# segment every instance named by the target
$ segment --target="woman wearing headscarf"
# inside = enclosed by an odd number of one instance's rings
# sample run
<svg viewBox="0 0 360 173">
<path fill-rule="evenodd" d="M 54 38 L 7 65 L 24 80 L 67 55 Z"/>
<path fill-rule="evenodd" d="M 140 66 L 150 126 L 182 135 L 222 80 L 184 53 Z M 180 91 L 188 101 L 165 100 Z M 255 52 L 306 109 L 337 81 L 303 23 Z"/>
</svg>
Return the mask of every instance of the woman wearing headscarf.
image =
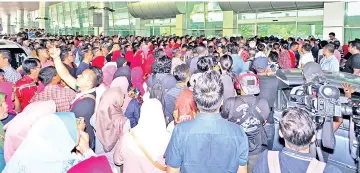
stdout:
<svg viewBox="0 0 360 173">
<path fill-rule="evenodd" d="M 112 81 L 114 75 L 117 70 L 117 64 L 114 62 L 107 62 L 102 69 L 103 75 L 103 80 L 101 84 L 97 87 L 96 88 L 96 97 L 97 95 L 95 102 L 96 100 L 95 106 L 95 110 L 93 115 L 90 120 L 90 123 L 93 124 L 93 118 L 96 113 L 97 108 L 100 102 L 100 99 L 103 93 L 109 88 Z"/>
<path fill-rule="evenodd" d="M 4 168 L 6 163 L 5 164 L 4 155 L 4 141 L 5 133 L 3 129 L 3 124 L 4 123 L 0 122 L 0 170 L 1 172 Z M 8 106 L 4 99 L 6 95 L 5 94 L 0 92 L 0 120 L 6 119 L 7 118 L 9 114 L 8 113 Z"/>
<path fill-rule="evenodd" d="M 3 127 L 7 132 L 5 136 L 4 150 L 5 160 L 8 163 L 11 158 L 20 145 L 35 122 L 44 117 L 55 113 L 56 109 L 56 105 L 54 101 L 50 100 L 51 101 L 44 101 L 32 103 L 28 105 L 25 109 L 12 120 Z"/>
<path fill-rule="evenodd" d="M 170 138 L 170 133 L 167 132 L 166 127 L 162 106 L 160 102 L 156 99 L 145 99 L 143 104 L 141 108 L 141 114 L 139 124 L 135 127 L 130 130 L 130 133 L 126 133 L 123 137 L 120 144 L 116 149 L 114 157 L 115 163 L 123 163 L 123 173 L 162 173 L 166 172 L 165 162 L 163 157 Z"/>
<path fill-rule="evenodd" d="M 141 100 L 136 99 L 135 93 L 133 97 L 130 97 L 131 93 L 129 91 L 129 83 L 126 77 L 119 77 L 115 79 L 114 79 L 111 85 L 111 87 L 120 87 L 123 93 L 125 93 L 124 102 L 122 109 L 125 114 L 125 115 L 130 122 L 131 128 L 135 127 L 137 125 L 140 115 Z"/>
<path fill-rule="evenodd" d="M 143 63 L 143 61 L 145 58 L 143 51 L 140 49 L 140 45 L 136 44 L 133 47 L 134 52 L 134 56 L 131 62 L 130 68 L 132 69 L 136 67 L 141 67 Z"/>
<path fill-rule="evenodd" d="M 141 67 L 136 67 L 131 70 L 131 82 L 133 87 L 138 89 L 139 90 L 141 95 L 144 95 L 144 87 L 143 89 L 144 76 L 143 71 Z"/>
<path fill-rule="evenodd" d="M 144 63 L 142 65 L 142 69 L 144 73 L 145 79 L 145 81 L 150 74 L 151 76 L 152 70 L 152 65 L 153 65 L 155 61 L 153 49 L 153 48 L 152 44 L 150 48 L 149 46 L 149 53 L 148 51 L 146 58 L 145 56 Z"/>
<path fill-rule="evenodd" d="M 110 88 L 106 90 L 103 94 L 101 98 L 100 103 L 96 112 L 96 120 L 95 129 L 97 138 L 96 139 L 96 144 L 95 153 L 99 155 L 105 155 L 108 159 L 110 163 L 115 167 L 114 160 L 113 162 L 114 149 L 118 142 L 118 140 L 124 133 L 130 129 L 130 124 L 126 123 L 127 119 L 123 113 L 122 107 L 124 100 L 124 94 L 119 86 L 118 87 Z M 125 123 L 127 125 L 125 128 Z"/>
<path fill-rule="evenodd" d="M 114 80 L 115 78 L 123 76 L 127 78 L 129 82 L 130 86 L 131 84 L 131 68 L 130 70 L 129 66 L 122 66 L 124 67 L 119 67 L 115 73 L 113 77 Z"/>
<path fill-rule="evenodd" d="M 6 80 L 3 75 L 3 72 L 0 68 L 0 92 L 5 94 L 5 101 L 8 107 L 8 117 L 2 120 L 2 122 L 4 125 L 6 124 L 15 117 L 16 113 L 21 111 L 21 108 L 19 100 L 16 95 L 14 89 L 15 87 L 13 83 L 6 81 Z"/>
<path fill-rule="evenodd" d="M 70 113 L 70 112 L 53 114 L 48 112 L 32 126 L 21 144 L 17 149 L 12 158 L 8 161 L 3 173 L 12 173 L 16 172 L 29 173 L 65 173 L 74 165 L 94 155 L 89 146 L 89 137 L 77 124 L 74 113 Z M 71 152 L 75 147 L 81 155 L 73 154 Z M 84 127 L 84 121 L 78 123 Z M 6 130 L 8 134 L 10 129 Z"/>
</svg>

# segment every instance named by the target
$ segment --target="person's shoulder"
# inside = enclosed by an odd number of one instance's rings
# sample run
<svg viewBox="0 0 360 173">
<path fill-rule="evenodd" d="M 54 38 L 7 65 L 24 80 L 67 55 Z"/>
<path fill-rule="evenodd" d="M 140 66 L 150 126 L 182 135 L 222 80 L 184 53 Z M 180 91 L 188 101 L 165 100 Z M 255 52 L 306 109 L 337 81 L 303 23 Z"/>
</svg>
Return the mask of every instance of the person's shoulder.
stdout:
<svg viewBox="0 0 360 173">
<path fill-rule="evenodd" d="M 324 173 L 343 173 L 339 168 L 335 166 L 330 164 L 326 164 L 324 171 Z"/>
</svg>

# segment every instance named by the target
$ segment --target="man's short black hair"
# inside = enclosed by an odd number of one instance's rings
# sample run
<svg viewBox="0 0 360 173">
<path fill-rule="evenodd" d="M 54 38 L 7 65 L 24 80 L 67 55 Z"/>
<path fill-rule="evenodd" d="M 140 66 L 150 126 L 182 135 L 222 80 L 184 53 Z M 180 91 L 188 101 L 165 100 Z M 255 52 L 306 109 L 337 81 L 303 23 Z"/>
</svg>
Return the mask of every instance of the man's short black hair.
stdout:
<svg viewBox="0 0 360 173">
<path fill-rule="evenodd" d="M 293 42 L 290 44 L 290 48 L 294 46 L 299 45 L 297 42 Z"/>
<path fill-rule="evenodd" d="M 99 86 L 102 82 L 103 78 L 103 74 L 101 69 L 97 67 L 93 66 L 89 68 L 95 75 L 93 81 L 93 87 L 95 87 Z"/>
<path fill-rule="evenodd" d="M 62 48 L 61 49 L 60 57 L 61 61 L 65 61 L 63 60 L 67 59 L 65 58 L 69 56 L 69 51 L 70 53 L 71 49 L 64 47 Z"/>
<path fill-rule="evenodd" d="M 197 65 L 198 72 L 202 73 L 208 71 L 212 69 L 212 66 L 209 58 L 204 57 L 200 57 L 198 60 Z"/>
<path fill-rule="evenodd" d="M 270 51 L 269 55 L 268 56 L 269 59 L 273 62 L 278 62 L 278 57 L 279 57 L 278 53 L 274 51 Z"/>
<path fill-rule="evenodd" d="M 236 43 L 233 43 L 229 45 L 228 48 L 231 54 L 238 54 L 239 48 Z"/>
<path fill-rule="evenodd" d="M 359 51 L 360 51 L 360 40 L 353 40 L 355 41 L 351 41 L 349 45 L 352 47 L 353 47 Z"/>
<path fill-rule="evenodd" d="M 305 43 L 302 47 L 302 49 L 308 52 L 310 52 L 312 48 L 311 44 L 307 43 Z"/>
<path fill-rule="evenodd" d="M 212 70 L 204 73 L 197 79 L 195 85 L 193 89 L 193 93 L 194 99 L 200 112 L 205 112 L 212 113 L 219 109 L 222 103 L 224 91 L 224 86 L 222 82 L 220 74 L 217 72 Z"/>
<path fill-rule="evenodd" d="M 174 70 L 173 75 L 177 81 L 178 82 L 185 82 L 186 80 L 189 76 L 189 66 L 186 64 L 182 64 L 177 66 L 176 66 Z"/>
<path fill-rule="evenodd" d="M 39 59 L 35 58 L 29 58 L 27 59 L 23 62 L 22 67 L 24 71 L 26 74 L 30 74 L 32 69 L 36 69 L 40 63 Z"/>
<path fill-rule="evenodd" d="M 47 67 L 46 67 L 40 70 L 39 75 L 38 77 L 41 82 L 45 85 L 47 85 L 51 83 L 53 79 L 57 74 L 56 68 L 53 66 L 49 66 Z"/>
<path fill-rule="evenodd" d="M 11 52 L 8 50 L 0 50 L 0 54 L 2 54 L 3 58 L 8 59 L 9 64 L 10 63 L 12 59 L 11 56 Z"/>
<path fill-rule="evenodd" d="M 330 32 L 329 35 L 331 35 L 335 37 L 335 33 L 334 32 Z"/>
<path fill-rule="evenodd" d="M 298 150 L 302 150 L 308 148 L 311 142 L 311 141 L 315 134 L 315 130 L 316 130 L 315 124 L 311 118 L 311 117 L 306 111 L 299 108 L 289 108 L 282 113 L 282 118 L 281 118 L 279 127 L 284 139 L 289 146 L 293 149 Z"/>
<path fill-rule="evenodd" d="M 256 46 L 258 51 L 264 51 L 265 49 L 265 45 L 262 43 L 258 43 L 260 44 L 256 44 L 258 45 Z"/>
<path fill-rule="evenodd" d="M 39 58 L 40 52 L 41 51 L 42 51 L 48 48 L 43 47 L 40 47 L 36 49 L 36 54 Z"/>
</svg>

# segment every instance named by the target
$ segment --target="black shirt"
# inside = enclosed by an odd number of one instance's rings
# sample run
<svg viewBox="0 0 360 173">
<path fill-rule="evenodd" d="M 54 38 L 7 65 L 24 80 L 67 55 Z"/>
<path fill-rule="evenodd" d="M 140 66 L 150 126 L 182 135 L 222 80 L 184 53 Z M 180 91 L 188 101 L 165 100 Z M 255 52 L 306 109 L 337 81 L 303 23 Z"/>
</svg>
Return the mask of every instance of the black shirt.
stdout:
<svg viewBox="0 0 360 173">
<path fill-rule="evenodd" d="M 71 110 L 71 112 L 73 112 L 75 114 L 76 118 L 83 117 L 84 117 L 85 122 L 86 126 L 85 132 L 86 132 L 89 134 L 90 146 L 94 151 L 95 149 L 95 136 L 94 132 L 93 127 L 90 123 L 90 120 L 93 114 L 94 114 L 96 101 L 94 99 L 87 97 L 83 98 L 80 98 L 76 101 L 75 101 Z M 90 94 L 96 97 L 96 93 L 95 91 L 91 93 Z"/>
<path fill-rule="evenodd" d="M 259 75 L 260 88 L 260 92 L 259 97 L 264 99 L 267 100 L 268 103 L 270 108 L 273 108 L 274 106 L 277 95 L 277 91 L 280 89 L 288 87 L 287 86 L 287 84 L 286 84 L 280 80 L 275 76 L 271 76 Z M 273 116 L 269 116 L 268 121 L 268 123 L 272 124 L 274 123 Z"/>
<path fill-rule="evenodd" d="M 356 69 L 360 69 L 360 54 L 353 54 L 355 55 L 351 55 L 349 59 L 348 59 L 346 63 L 343 71 L 349 73 L 353 74 L 355 68 Z"/>
</svg>

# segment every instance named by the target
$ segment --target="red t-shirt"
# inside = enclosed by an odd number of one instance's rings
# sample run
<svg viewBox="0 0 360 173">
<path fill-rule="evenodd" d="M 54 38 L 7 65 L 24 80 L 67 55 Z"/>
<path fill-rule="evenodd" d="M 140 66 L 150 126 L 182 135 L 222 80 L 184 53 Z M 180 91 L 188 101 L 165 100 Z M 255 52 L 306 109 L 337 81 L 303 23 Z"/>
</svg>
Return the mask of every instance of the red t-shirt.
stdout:
<svg viewBox="0 0 360 173">
<path fill-rule="evenodd" d="M 291 63 L 291 68 L 296 68 L 296 58 L 295 53 L 289 50 L 290 59 Z"/>
<path fill-rule="evenodd" d="M 35 94 L 40 91 L 39 87 L 40 83 L 36 83 L 38 82 L 36 81 L 28 76 L 29 75 L 25 75 L 25 76 L 18 81 L 17 81 L 15 85 L 16 87 L 16 94 L 20 102 L 21 108 L 22 111 L 30 102 L 30 101 Z"/>
<path fill-rule="evenodd" d="M 105 64 L 105 56 L 99 56 L 95 57 L 92 61 L 92 66 L 98 67 L 98 68 L 102 69 Z"/>
</svg>

